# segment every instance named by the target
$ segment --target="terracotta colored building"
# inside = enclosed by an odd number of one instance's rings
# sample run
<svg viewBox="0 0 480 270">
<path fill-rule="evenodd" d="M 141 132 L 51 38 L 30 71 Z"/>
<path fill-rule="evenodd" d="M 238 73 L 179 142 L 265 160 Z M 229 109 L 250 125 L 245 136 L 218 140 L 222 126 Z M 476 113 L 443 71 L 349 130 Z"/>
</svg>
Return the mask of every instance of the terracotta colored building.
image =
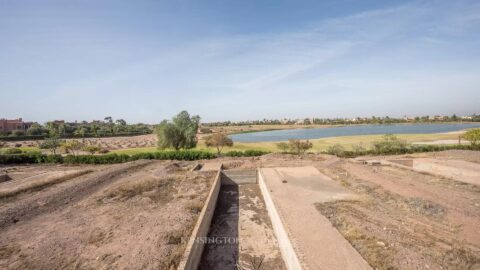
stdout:
<svg viewBox="0 0 480 270">
<path fill-rule="evenodd" d="M 28 130 L 29 124 L 24 122 L 23 122 L 22 118 L 10 120 L 1 118 L 3 119 L 0 119 L 0 132 L 10 132 L 16 130 L 20 130 L 25 131 L 27 128 Z"/>
</svg>

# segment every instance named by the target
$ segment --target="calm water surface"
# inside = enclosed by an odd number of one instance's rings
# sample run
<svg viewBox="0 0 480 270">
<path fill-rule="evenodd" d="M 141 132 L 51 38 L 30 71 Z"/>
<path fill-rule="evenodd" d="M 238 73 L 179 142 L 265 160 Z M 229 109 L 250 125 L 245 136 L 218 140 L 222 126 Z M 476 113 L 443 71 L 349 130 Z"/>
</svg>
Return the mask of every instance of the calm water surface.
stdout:
<svg viewBox="0 0 480 270">
<path fill-rule="evenodd" d="M 408 134 L 431 133 L 442 133 L 462 130 L 464 129 L 480 127 L 480 124 L 467 124 L 456 123 L 452 124 L 404 124 L 382 125 L 356 125 L 337 127 L 306 129 L 298 129 L 282 130 L 258 132 L 238 134 L 231 135 L 232 140 L 236 142 L 261 142 L 284 141 L 291 139 L 315 139 L 342 136 L 365 135 L 392 134 Z"/>
</svg>

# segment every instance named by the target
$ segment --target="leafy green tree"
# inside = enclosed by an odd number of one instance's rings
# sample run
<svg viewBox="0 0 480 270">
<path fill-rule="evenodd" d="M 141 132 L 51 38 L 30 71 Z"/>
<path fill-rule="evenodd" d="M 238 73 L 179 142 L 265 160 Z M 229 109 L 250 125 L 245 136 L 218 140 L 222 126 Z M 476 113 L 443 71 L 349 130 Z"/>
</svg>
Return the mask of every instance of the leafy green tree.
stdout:
<svg viewBox="0 0 480 270">
<path fill-rule="evenodd" d="M 187 111 L 182 111 L 170 120 L 172 121 L 164 120 L 157 126 L 158 146 L 160 149 L 173 148 L 176 150 L 183 148 L 188 149 L 196 147 L 197 141 L 196 136 L 200 121 L 200 117 L 197 115 L 191 117 Z"/>
<path fill-rule="evenodd" d="M 17 137 L 25 135 L 24 131 L 20 130 L 14 130 L 10 135 L 10 136 L 15 137 Z"/>
<path fill-rule="evenodd" d="M 115 121 L 117 125 L 124 126 L 128 125 L 127 124 L 127 122 L 123 119 L 119 119 Z"/>
<path fill-rule="evenodd" d="M 48 132 L 47 131 L 47 130 L 40 125 L 35 123 L 36 124 L 33 124 L 27 129 L 26 134 L 29 135 L 42 135 Z"/>
<path fill-rule="evenodd" d="M 83 137 L 85 137 L 88 132 L 88 128 L 84 126 L 81 127 L 76 129 L 74 133 L 75 135 L 79 135 Z"/>
<path fill-rule="evenodd" d="M 217 150 L 217 154 L 220 155 L 222 150 L 225 146 L 229 146 L 229 147 L 233 146 L 233 140 L 223 133 L 216 133 L 206 137 L 205 143 L 207 147 L 215 147 Z"/>
<path fill-rule="evenodd" d="M 91 127 L 92 132 L 94 135 L 98 135 L 99 126 L 95 124 L 94 123 Z"/>
<path fill-rule="evenodd" d="M 113 118 L 110 116 L 106 117 L 103 119 L 108 123 L 109 131 L 112 134 L 114 134 L 114 125 Z"/>
<path fill-rule="evenodd" d="M 478 142 L 480 142 L 480 128 L 475 128 L 477 129 L 471 129 L 466 132 L 463 136 L 466 140 L 471 141 L 469 142 L 473 145 L 477 145 Z"/>
</svg>

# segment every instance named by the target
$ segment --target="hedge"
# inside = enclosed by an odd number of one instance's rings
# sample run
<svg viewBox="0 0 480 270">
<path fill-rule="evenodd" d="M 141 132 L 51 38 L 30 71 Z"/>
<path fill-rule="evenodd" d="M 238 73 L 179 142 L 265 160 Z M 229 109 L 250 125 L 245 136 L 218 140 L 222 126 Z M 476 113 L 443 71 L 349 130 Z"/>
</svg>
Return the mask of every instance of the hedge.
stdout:
<svg viewBox="0 0 480 270">
<path fill-rule="evenodd" d="M 248 157 L 261 156 L 270 153 L 270 152 L 263 151 L 259 150 L 247 150 L 243 152 L 241 151 L 230 151 L 225 153 L 225 156 L 232 157 Z"/>
<path fill-rule="evenodd" d="M 168 160 L 184 160 L 189 161 L 205 159 L 211 159 L 216 158 L 216 154 L 207 151 L 191 150 L 181 150 L 177 151 L 163 151 L 140 153 L 134 154 L 132 155 L 112 153 L 103 155 L 70 155 L 66 156 L 56 155 L 46 155 L 39 152 L 32 152 L 17 154 L 0 154 L 0 164 L 13 164 L 36 163 L 53 163 L 76 164 L 110 164 L 121 163 L 143 159 Z M 250 157 L 263 155 L 269 153 L 264 151 L 254 150 L 248 150 L 244 151 L 233 151 L 226 153 L 226 156 L 237 157 Z"/>
<path fill-rule="evenodd" d="M 344 151 L 337 153 L 331 153 L 325 152 L 328 154 L 334 154 L 339 157 L 352 158 L 360 156 L 371 155 L 395 155 L 408 154 L 428 152 L 436 152 L 448 150 L 465 150 L 480 151 L 480 145 L 416 145 L 408 147 L 393 149 L 386 150 L 380 151 L 373 150 L 355 151 Z"/>
</svg>

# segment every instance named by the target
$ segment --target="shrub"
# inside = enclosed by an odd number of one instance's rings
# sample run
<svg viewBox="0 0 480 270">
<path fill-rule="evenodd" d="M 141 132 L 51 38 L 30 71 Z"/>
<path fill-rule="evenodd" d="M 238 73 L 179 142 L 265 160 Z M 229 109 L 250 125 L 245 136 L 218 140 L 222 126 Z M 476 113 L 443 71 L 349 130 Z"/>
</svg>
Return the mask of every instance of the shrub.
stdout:
<svg viewBox="0 0 480 270">
<path fill-rule="evenodd" d="M 280 142 L 276 144 L 277 148 L 281 150 L 282 153 L 284 153 L 288 152 L 289 148 L 289 144 L 285 142 Z"/>
<path fill-rule="evenodd" d="M 289 145 L 290 149 L 293 153 L 300 154 L 302 154 L 313 147 L 313 144 L 308 140 L 304 141 L 291 139 L 289 141 Z"/>
<path fill-rule="evenodd" d="M 61 146 L 67 154 L 68 153 L 72 153 L 73 155 L 77 155 L 79 150 L 83 149 L 84 145 L 84 144 L 76 140 L 69 140 L 71 141 L 66 141 L 61 144 Z"/>
<path fill-rule="evenodd" d="M 217 150 L 217 154 L 220 155 L 222 150 L 225 146 L 229 146 L 229 147 L 233 146 L 233 142 L 231 138 L 229 138 L 226 134 L 222 133 L 217 133 L 212 135 L 211 135 L 206 138 L 205 143 L 207 147 L 215 147 Z"/>
<path fill-rule="evenodd" d="M 405 141 L 400 139 L 394 135 L 390 134 L 386 134 L 388 135 L 384 135 L 383 140 L 374 142 L 373 147 L 376 153 L 383 154 L 397 154 L 406 153 L 408 152 L 409 144 Z"/>
<path fill-rule="evenodd" d="M 339 156 L 343 156 L 345 152 L 345 150 L 343 146 L 339 144 L 336 144 L 331 146 L 327 149 L 327 153 L 333 155 Z"/>
<path fill-rule="evenodd" d="M 480 128 L 475 128 L 477 129 L 472 129 L 467 131 L 463 136 L 466 140 L 470 141 L 471 145 L 476 145 L 479 141 L 480 143 Z"/>
<path fill-rule="evenodd" d="M 224 154 L 227 156 L 232 157 L 241 157 L 243 156 L 243 152 L 241 151 L 237 151 L 233 150 L 235 151 L 230 151 Z"/>
<path fill-rule="evenodd" d="M 8 155 L 17 154 L 21 154 L 23 151 L 21 149 L 15 148 L 8 148 L 4 150 L 3 153 Z"/>
<path fill-rule="evenodd" d="M 247 150 L 243 152 L 241 151 L 230 151 L 224 154 L 227 156 L 232 157 L 248 157 L 261 156 L 270 153 L 270 152 L 263 151 L 259 150 Z"/>
<path fill-rule="evenodd" d="M 61 142 L 58 137 L 54 135 L 45 139 L 39 146 L 40 149 L 48 149 L 53 153 L 51 154 L 56 155 L 56 153 L 57 149 L 61 146 Z"/>
<path fill-rule="evenodd" d="M 25 135 L 24 131 L 20 130 L 14 130 L 10 135 L 10 136 L 15 137 L 17 137 Z"/>
<path fill-rule="evenodd" d="M 261 156 L 269 153 L 269 152 L 258 150 L 247 150 L 244 152 L 244 156 L 248 157 Z"/>
<path fill-rule="evenodd" d="M 97 146 L 84 146 L 82 149 L 83 151 L 88 152 L 93 155 L 94 154 L 101 151 L 101 148 Z"/>
<path fill-rule="evenodd" d="M 366 151 L 366 149 L 363 144 L 364 143 L 358 143 L 360 144 L 356 144 L 352 146 L 354 154 L 355 153 L 361 153 L 365 151 Z"/>
<path fill-rule="evenodd" d="M 212 133 L 212 130 L 208 128 L 202 128 L 201 127 L 200 132 L 204 134 L 208 134 Z"/>
</svg>

